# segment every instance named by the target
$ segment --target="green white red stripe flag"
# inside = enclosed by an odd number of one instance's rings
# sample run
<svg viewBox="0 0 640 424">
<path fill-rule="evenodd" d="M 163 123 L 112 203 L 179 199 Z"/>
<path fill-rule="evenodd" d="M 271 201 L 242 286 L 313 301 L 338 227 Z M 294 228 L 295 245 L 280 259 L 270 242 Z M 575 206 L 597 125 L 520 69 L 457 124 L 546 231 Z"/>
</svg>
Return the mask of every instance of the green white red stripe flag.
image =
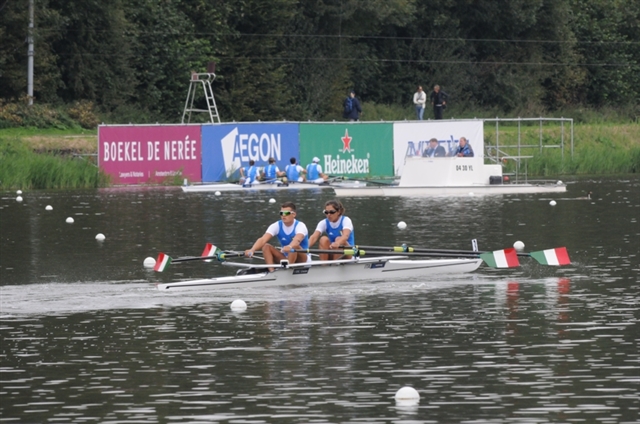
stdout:
<svg viewBox="0 0 640 424">
<path fill-rule="evenodd" d="M 171 258 L 167 255 L 163 253 L 160 253 L 156 262 L 156 264 L 154 268 L 154 271 L 158 272 L 162 272 L 168 267 L 171 262 Z"/>
<path fill-rule="evenodd" d="M 219 250 L 216 246 L 211 243 L 207 243 L 201 255 L 202 257 L 206 257 L 215 256 Z M 205 259 L 205 262 L 210 262 L 213 260 L 211 259 Z"/>
<path fill-rule="evenodd" d="M 571 264 L 568 253 L 565 247 L 561 247 L 557 248 L 538 251 L 529 253 L 533 258 L 541 264 L 545 265 L 556 266 L 567 265 Z"/>
<path fill-rule="evenodd" d="M 513 248 L 509 248 L 507 249 L 499 250 L 491 252 L 487 252 L 480 254 L 480 258 L 489 266 L 495 268 L 508 268 L 520 266 L 516 250 Z"/>
</svg>

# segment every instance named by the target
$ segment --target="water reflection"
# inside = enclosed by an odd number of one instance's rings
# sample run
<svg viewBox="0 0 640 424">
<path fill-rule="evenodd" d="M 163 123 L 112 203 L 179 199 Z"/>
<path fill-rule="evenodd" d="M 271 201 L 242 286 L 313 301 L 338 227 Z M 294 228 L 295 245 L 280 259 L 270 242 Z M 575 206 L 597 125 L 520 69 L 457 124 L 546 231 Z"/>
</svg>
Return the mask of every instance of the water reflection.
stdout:
<svg viewBox="0 0 640 424">
<path fill-rule="evenodd" d="M 254 241 L 273 219 L 285 195 L 185 196 L 175 189 L 25 194 L 22 206 L 6 196 L 1 199 L 0 292 L 0 414 L 2 421 L 256 422 L 635 422 L 640 408 L 638 325 L 640 294 L 637 213 L 640 203 L 640 179 L 626 181 L 579 181 L 570 185 L 568 193 L 594 191 L 593 201 L 562 200 L 552 209 L 545 198 L 533 196 L 450 199 L 351 199 L 346 201 L 348 213 L 356 222 L 360 244 L 408 244 L 427 247 L 467 248 L 471 238 L 479 238 L 481 248 L 502 248 L 522 239 L 528 251 L 566 244 L 575 263 L 563 269 L 544 267 L 523 257 L 522 267 L 514 270 L 481 269 L 471 275 L 401 281 L 335 282 L 314 286 L 169 294 L 155 291 L 153 281 L 197 277 L 227 270 L 215 264 L 192 264 L 159 277 L 142 269 L 142 260 L 164 249 L 175 256 L 200 253 L 205 241 L 235 248 Z M 321 219 L 322 204 L 332 196 L 323 192 L 297 195 L 296 200 L 309 227 Z M 396 405 L 394 392 L 409 384 L 421 394 L 420 404 L 409 408 Z M 236 297 L 247 301 L 248 309 L 240 314 L 228 308 Z M 101 245 L 93 239 L 99 231 L 108 237 Z M 404 232 L 395 227 L 399 219 L 409 224 Z M 77 222 L 71 227 L 63 221 L 72 214 Z M 43 211 L 46 204 L 54 204 L 53 214 Z"/>
</svg>

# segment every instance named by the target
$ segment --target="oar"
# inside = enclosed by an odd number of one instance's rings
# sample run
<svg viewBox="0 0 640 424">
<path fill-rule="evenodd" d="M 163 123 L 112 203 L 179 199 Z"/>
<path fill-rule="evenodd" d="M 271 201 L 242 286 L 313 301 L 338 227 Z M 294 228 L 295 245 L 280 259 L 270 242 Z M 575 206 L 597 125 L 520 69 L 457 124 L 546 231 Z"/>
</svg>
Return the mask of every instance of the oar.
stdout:
<svg viewBox="0 0 640 424">
<path fill-rule="evenodd" d="M 456 253 L 446 252 L 442 253 L 434 252 L 411 252 L 389 251 L 366 251 L 357 246 L 349 249 L 324 250 L 322 249 L 296 249 L 295 252 L 312 253 L 318 253 L 341 254 L 347 256 L 352 256 L 359 257 L 367 255 L 372 256 L 386 256 L 390 255 L 407 256 L 430 257 L 481 258 L 488 266 L 495 268 L 511 268 L 520 266 L 515 248 L 511 248 L 489 252 L 479 252 L 467 251 L 464 253 Z"/>
<path fill-rule="evenodd" d="M 214 259 L 221 262 L 229 258 L 244 256 L 244 252 L 226 252 L 219 249 L 210 243 L 207 243 L 204 251 L 201 256 L 188 256 L 176 258 L 172 258 L 164 253 L 160 253 L 154 267 L 154 271 L 159 272 L 163 272 L 170 264 L 175 263 L 204 260 L 209 262 Z"/>
<path fill-rule="evenodd" d="M 566 247 L 560 247 L 549 249 L 527 253 L 515 251 L 517 256 L 527 257 L 531 257 L 543 265 L 559 266 L 564 265 L 569 265 L 571 262 Z M 355 249 L 362 249 L 386 251 L 409 253 L 429 253 L 452 254 L 474 254 L 482 256 L 482 254 L 493 253 L 486 251 L 454 250 L 444 249 L 438 249 L 416 248 L 404 244 L 400 246 L 385 247 L 381 246 L 354 246 Z M 340 246 L 340 248 L 349 248 L 349 246 Z"/>
</svg>

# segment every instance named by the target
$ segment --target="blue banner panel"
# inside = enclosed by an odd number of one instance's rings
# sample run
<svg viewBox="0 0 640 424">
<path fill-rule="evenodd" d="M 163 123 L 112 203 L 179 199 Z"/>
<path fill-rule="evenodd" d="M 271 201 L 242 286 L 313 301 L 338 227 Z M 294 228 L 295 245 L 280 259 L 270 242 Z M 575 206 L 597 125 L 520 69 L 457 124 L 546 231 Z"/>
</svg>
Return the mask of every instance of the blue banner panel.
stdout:
<svg viewBox="0 0 640 424">
<path fill-rule="evenodd" d="M 233 124 L 202 125 L 202 182 L 210 182 L 235 180 L 239 178 L 239 168 L 249 165 L 249 160 L 254 160 L 256 166 L 263 167 L 267 165 L 269 157 L 274 157 L 280 170 L 284 170 L 291 157 L 299 158 L 299 123 L 260 123 L 242 124 L 237 123 Z"/>
</svg>

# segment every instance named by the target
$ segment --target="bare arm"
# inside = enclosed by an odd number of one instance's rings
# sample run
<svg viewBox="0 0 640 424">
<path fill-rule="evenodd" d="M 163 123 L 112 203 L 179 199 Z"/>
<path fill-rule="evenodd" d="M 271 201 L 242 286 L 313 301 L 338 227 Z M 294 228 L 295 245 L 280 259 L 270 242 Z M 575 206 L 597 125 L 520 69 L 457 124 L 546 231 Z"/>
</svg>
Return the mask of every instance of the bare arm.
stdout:
<svg viewBox="0 0 640 424">
<path fill-rule="evenodd" d="M 249 249 L 245 251 L 244 255 L 248 257 L 252 257 L 254 253 L 262 248 L 273 236 L 269 233 L 265 233 L 263 236 L 256 240 L 256 241 L 253 246 Z"/>
<path fill-rule="evenodd" d="M 336 248 L 342 245 L 346 245 L 348 240 L 351 233 L 351 229 L 343 229 L 340 236 L 336 238 L 334 242 L 332 243 L 331 243 L 330 247 L 335 248 Z"/>
<path fill-rule="evenodd" d="M 301 248 L 300 244 L 304 238 L 306 236 L 302 233 L 297 233 L 294 237 L 291 242 L 288 246 L 283 246 L 282 251 L 285 252 L 289 252 L 292 250 L 301 250 Z"/>
<path fill-rule="evenodd" d="M 313 246 L 317 242 L 321 235 L 320 231 L 317 231 L 317 230 L 310 236 L 309 241 L 309 247 Z"/>
</svg>

